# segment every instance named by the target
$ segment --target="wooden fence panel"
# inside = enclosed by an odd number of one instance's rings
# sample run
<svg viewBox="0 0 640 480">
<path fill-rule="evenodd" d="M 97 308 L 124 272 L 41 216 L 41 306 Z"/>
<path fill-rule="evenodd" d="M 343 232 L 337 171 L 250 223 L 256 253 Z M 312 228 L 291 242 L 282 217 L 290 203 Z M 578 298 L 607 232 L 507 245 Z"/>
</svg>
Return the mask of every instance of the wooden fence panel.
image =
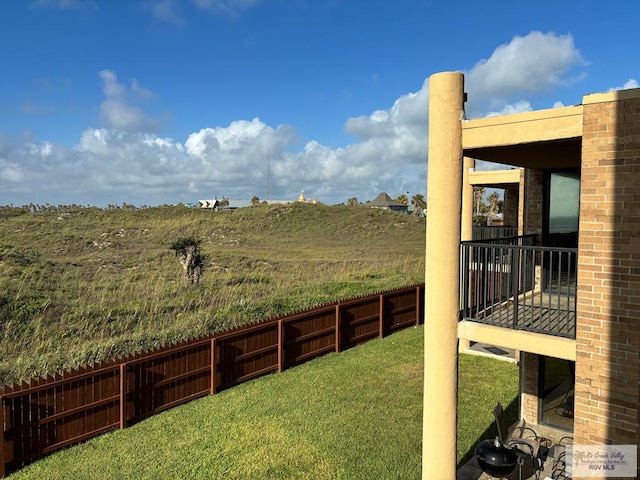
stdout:
<svg viewBox="0 0 640 480">
<path fill-rule="evenodd" d="M 264 374 L 278 371 L 279 346 L 278 341 L 278 321 L 273 321 L 240 329 L 229 333 L 215 337 L 215 356 L 216 364 L 215 369 L 216 391 L 222 390 Z"/>
<path fill-rule="evenodd" d="M 360 344 L 379 336 L 380 326 L 380 299 L 379 294 L 375 296 L 352 300 L 339 304 L 340 312 L 340 350 L 344 350 Z"/>
<path fill-rule="evenodd" d="M 141 358 L 128 361 L 126 365 L 127 372 L 131 374 L 131 379 L 128 383 L 126 395 L 128 400 L 133 402 L 133 414 L 127 418 L 128 422 L 134 423 L 154 414 L 209 393 L 211 381 L 210 375 L 211 341 L 207 339 L 194 343 L 188 342 L 163 348 L 154 353 L 145 355 Z"/>
<path fill-rule="evenodd" d="M 416 305 L 418 313 L 417 314 L 417 325 L 424 324 L 425 310 L 425 285 L 421 285 L 416 287 L 417 291 L 417 305 Z"/>
<path fill-rule="evenodd" d="M 400 329 L 406 328 L 410 326 L 416 325 L 417 317 L 416 302 L 417 298 L 415 289 L 411 288 L 383 294 L 383 318 L 385 335 L 391 334 Z"/>
<path fill-rule="evenodd" d="M 6 453 L 6 448 L 4 434 L 5 428 L 5 424 L 4 419 L 6 414 L 5 413 L 6 408 L 4 400 L 4 396 L 0 394 L 0 477 L 4 477 L 6 472 L 5 469 L 5 464 L 8 459 Z M 4 392 L 4 389 L 1 391 Z"/>
<path fill-rule="evenodd" d="M 336 310 L 334 305 L 325 306 L 282 319 L 283 331 L 283 361 L 285 368 L 300 364 L 319 356 L 336 350 Z"/>
<path fill-rule="evenodd" d="M 113 422 L 106 412 L 118 405 L 119 395 L 102 397 L 96 390 L 96 385 L 101 385 L 118 377 L 118 366 L 111 364 L 86 367 L 71 372 L 67 377 L 61 376 L 41 378 L 4 393 L 2 397 L 2 404 L 5 420 L 3 429 L 5 452 L 4 465 L 9 469 L 24 465 L 46 454 L 92 437 L 118 426 L 117 420 Z"/>
</svg>

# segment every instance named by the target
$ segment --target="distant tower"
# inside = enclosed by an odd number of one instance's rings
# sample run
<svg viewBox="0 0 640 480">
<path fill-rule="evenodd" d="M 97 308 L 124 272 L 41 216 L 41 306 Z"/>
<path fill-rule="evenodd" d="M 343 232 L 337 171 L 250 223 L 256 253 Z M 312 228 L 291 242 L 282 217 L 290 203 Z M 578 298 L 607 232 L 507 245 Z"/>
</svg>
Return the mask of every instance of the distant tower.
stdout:
<svg viewBox="0 0 640 480">
<path fill-rule="evenodd" d="M 304 194 L 302 189 L 300 192 L 299 198 L 298 196 L 298 202 L 305 202 L 305 199 Z"/>
<path fill-rule="evenodd" d="M 267 161 L 267 201 L 270 201 L 271 194 L 270 175 L 270 151 L 268 148 Z"/>
</svg>

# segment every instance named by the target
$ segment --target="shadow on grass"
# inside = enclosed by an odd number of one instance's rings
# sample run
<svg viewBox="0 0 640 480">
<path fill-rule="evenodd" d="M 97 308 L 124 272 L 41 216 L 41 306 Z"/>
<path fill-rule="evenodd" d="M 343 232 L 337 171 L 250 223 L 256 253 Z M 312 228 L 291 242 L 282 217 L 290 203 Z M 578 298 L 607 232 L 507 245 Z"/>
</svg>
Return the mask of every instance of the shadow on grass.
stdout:
<svg viewBox="0 0 640 480">
<path fill-rule="evenodd" d="M 490 425 L 475 441 L 472 448 L 470 448 L 458 462 L 457 468 L 459 468 L 468 462 L 475 454 L 475 448 L 482 440 L 489 439 L 493 439 L 497 437 L 497 431 L 495 421 L 493 421 Z M 507 425 L 511 425 L 518 420 L 518 411 L 519 395 L 504 409 L 505 420 Z M 491 404 L 490 408 L 491 410 L 496 406 Z"/>
</svg>

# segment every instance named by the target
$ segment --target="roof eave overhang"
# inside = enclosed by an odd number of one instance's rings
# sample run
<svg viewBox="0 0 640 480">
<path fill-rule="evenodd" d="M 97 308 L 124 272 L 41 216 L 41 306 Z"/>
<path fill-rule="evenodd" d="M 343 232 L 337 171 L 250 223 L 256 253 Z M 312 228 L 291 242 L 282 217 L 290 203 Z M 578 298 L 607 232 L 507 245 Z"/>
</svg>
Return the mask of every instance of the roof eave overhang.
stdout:
<svg viewBox="0 0 640 480">
<path fill-rule="evenodd" d="M 566 107 L 465 121 L 462 122 L 462 139 L 464 155 L 472 158 L 510 165 L 531 168 L 561 168 L 580 167 L 581 145 L 583 122 L 583 106 L 578 106 Z"/>
</svg>

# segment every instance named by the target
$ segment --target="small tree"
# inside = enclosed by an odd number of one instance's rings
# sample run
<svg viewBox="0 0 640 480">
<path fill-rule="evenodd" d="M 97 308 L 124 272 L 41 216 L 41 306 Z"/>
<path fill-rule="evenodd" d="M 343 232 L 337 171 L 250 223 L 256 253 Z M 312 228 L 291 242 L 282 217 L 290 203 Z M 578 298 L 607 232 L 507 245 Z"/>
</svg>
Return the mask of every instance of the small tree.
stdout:
<svg viewBox="0 0 640 480">
<path fill-rule="evenodd" d="M 192 236 L 187 237 L 180 237 L 171 243 L 170 249 L 175 251 L 183 268 L 184 274 L 184 281 L 186 286 L 198 284 L 201 276 L 204 270 L 205 256 L 201 253 L 199 249 L 201 241 Z"/>
<path fill-rule="evenodd" d="M 222 199 L 218 201 L 218 206 L 224 208 L 228 207 L 229 205 L 229 201 L 224 195 Z"/>
<path fill-rule="evenodd" d="M 356 197 L 352 197 L 347 200 L 347 205 L 350 206 L 358 206 L 359 204 L 358 200 Z"/>
<path fill-rule="evenodd" d="M 414 215 L 419 215 L 423 212 L 425 212 L 427 207 L 426 204 L 426 200 L 425 200 L 423 195 L 421 194 L 415 194 L 412 198 L 411 202 L 414 207 L 413 211 Z"/>
<path fill-rule="evenodd" d="M 260 200 L 258 196 L 253 196 L 253 198 L 251 200 L 251 205 L 254 206 L 260 205 Z"/>
<path fill-rule="evenodd" d="M 484 186 L 473 186 L 473 195 L 475 203 L 474 211 L 473 216 L 473 226 L 487 226 L 487 213 L 489 209 L 483 200 L 486 190 Z"/>
<path fill-rule="evenodd" d="M 483 198 L 485 194 L 486 189 L 482 186 L 473 186 L 473 194 L 476 205 L 475 206 L 475 215 L 479 217 L 482 213 L 481 208 L 484 207 Z"/>
<path fill-rule="evenodd" d="M 493 216 L 499 213 L 500 213 L 499 206 L 500 196 L 498 192 L 494 191 L 488 196 L 489 206 L 489 213 L 488 211 L 489 216 Z"/>
</svg>

